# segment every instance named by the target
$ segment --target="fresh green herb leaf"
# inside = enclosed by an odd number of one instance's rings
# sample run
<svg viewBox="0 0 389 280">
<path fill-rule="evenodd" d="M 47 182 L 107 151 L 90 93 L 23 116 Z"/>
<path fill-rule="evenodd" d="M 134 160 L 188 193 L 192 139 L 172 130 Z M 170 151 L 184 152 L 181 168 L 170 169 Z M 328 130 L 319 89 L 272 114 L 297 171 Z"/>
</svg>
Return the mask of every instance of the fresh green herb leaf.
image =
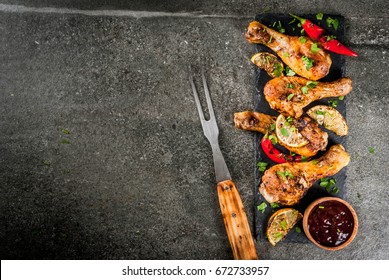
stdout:
<svg viewBox="0 0 389 280">
<path fill-rule="evenodd" d="M 62 139 L 61 142 L 63 144 L 70 144 L 69 140 L 65 139 Z"/>
<path fill-rule="evenodd" d="M 332 193 L 335 194 L 339 193 L 340 189 L 338 187 L 334 187 L 332 190 Z"/>
<path fill-rule="evenodd" d="M 291 83 L 288 83 L 287 86 L 287 88 L 293 89 L 294 87 L 295 86 Z"/>
<path fill-rule="evenodd" d="M 309 70 L 313 67 L 314 60 L 306 56 L 302 56 L 302 60 L 303 60 L 306 66 L 306 70 L 308 71 Z"/>
<path fill-rule="evenodd" d="M 319 205 L 321 206 L 318 206 L 319 209 L 324 209 L 326 207 Z"/>
<path fill-rule="evenodd" d="M 289 101 L 293 98 L 294 94 L 292 94 L 294 93 L 290 94 L 287 96 L 287 100 Z"/>
<path fill-rule="evenodd" d="M 286 170 L 285 173 L 285 175 L 292 179 L 294 178 L 294 175 L 290 173 L 290 172 Z"/>
<path fill-rule="evenodd" d="M 266 202 L 262 202 L 261 204 L 257 206 L 257 210 L 262 212 L 263 213 L 264 213 L 266 208 L 267 208 L 267 206 Z"/>
<path fill-rule="evenodd" d="M 283 28 L 281 23 L 282 22 L 278 21 L 277 30 L 281 33 L 285 33 L 285 28 Z"/>
<path fill-rule="evenodd" d="M 324 15 L 323 13 L 317 13 L 316 16 L 317 20 L 322 20 Z"/>
<path fill-rule="evenodd" d="M 375 150 L 373 147 L 369 147 L 368 150 L 370 154 L 374 154 Z"/>
<path fill-rule="evenodd" d="M 274 239 L 281 239 L 282 237 L 282 232 L 278 232 L 274 235 Z"/>
<path fill-rule="evenodd" d="M 290 116 L 289 115 L 286 119 L 289 124 L 293 122 L 293 118 Z"/>
<path fill-rule="evenodd" d="M 301 228 L 297 226 L 295 228 L 296 233 L 301 233 Z"/>
<path fill-rule="evenodd" d="M 285 70 L 286 76 L 294 76 L 296 73 L 288 66 L 287 65 Z"/>
<path fill-rule="evenodd" d="M 339 23 L 338 19 L 334 19 L 330 17 L 329 16 L 326 20 L 326 22 L 328 27 L 332 27 L 336 30 L 338 29 Z"/>
<path fill-rule="evenodd" d="M 62 129 L 61 132 L 65 134 L 70 134 L 70 131 L 66 129 Z"/>
<path fill-rule="evenodd" d="M 287 24 L 291 24 L 293 23 L 298 19 L 294 18 Z"/>
<path fill-rule="evenodd" d="M 273 145 L 274 145 L 278 143 L 277 137 L 273 135 L 269 135 L 268 139 L 269 137 L 269 141 L 270 139 Z"/>
<path fill-rule="evenodd" d="M 338 100 L 329 100 L 328 102 L 331 107 L 336 108 L 338 104 Z"/>
<path fill-rule="evenodd" d="M 301 36 L 300 35 L 299 40 L 302 44 L 306 43 L 307 39 L 305 37 Z"/>
<path fill-rule="evenodd" d="M 327 42 L 333 39 L 336 39 L 336 36 L 334 35 L 328 35 L 327 34 L 326 39 Z"/>
<path fill-rule="evenodd" d="M 272 123 L 270 126 L 270 130 L 273 131 L 275 130 L 276 124 Z M 269 139 L 270 139 L 270 138 L 269 137 Z"/>
<path fill-rule="evenodd" d="M 284 57 L 289 57 L 290 56 L 288 52 L 285 52 L 283 56 Z"/>
<path fill-rule="evenodd" d="M 307 156 L 301 156 L 301 160 L 302 162 L 306 162 L 308 158 Z"/>
<path fill-rule="evenodd" d="M 275 172 L 278 174 L 276 175 L 280 175 L 283 180 L 286 181 L 287 179 L 285 173 L 280 171 Z"/>
<path fill-rule="evenodd" d="M 257 165 L 256 165 L 259 170 L 259 171 L 264 172 L 266 169 L 268 165 L 268 163 L 264 162 L 258 162 Z"/>
<path fill-rule="evenodd" d="M 282 127 L 280 131 L 283 136 L 288 137 L 289 135 L 289 133 L 287 129 L 283 128 Z"/>
<path fill-rule="evenodd" d="M 272 209 L 275 209 L 280 207 L 278 203 L 274 202 L 273 201 L 270 205 Z"/>
<path fill-rule="evenodd" d="M 306 84 L 306 86 L 313 89 L 314 88 L 315 88 L 318 83 L 318 82 L 311 81 L 307 81 Z"/>
<path fill-rule="evenodd" d="M 320 186 L 323 187 L 327 187 L 329 184 L 329 182 L 327 181 L 322 181 L 324 182 L 320 182 Z"/>
<path fill-rule="evenodd" d="M 329 181 L 329 186 L 332 186 L 336 184 L 336 180 L 333 178 L 332 177 Z"/>
<path fill-rule="evenodd" d="M 323 115 L 323 116 L 327 113 L 325 111 L 315 110 L 315 114 L 318 115 Z"/>
<path fill-rule="evenodd" d="M 312 164 L 316 165 L 316 163 L 317 165 L 319 161 L 317 160 L 312 160 Z"/>
<path fill-rule="evenodd" d="M 275 74 L 273 75 L 277 77 L 281 76 L 283 69 L 282 65 L 279 63 L 277 63 L 276 62 L 275 67 L 272 73 Z"/>
<path fill-rule="evenodd" d="M 287 229 L 287 224 L 285 220 L 282 220 L 280 223 L 280 225 L 284 231 L 285 230 Z"/>
<path fill-rule="evenodd" d="M 269 44 L 272 42 L 273 37 L 271 36 L 270 35 L 269 41 L 266 43 Z"/>
<path fill-rule="evenodd" d="M 341 96 L 337 98 L 340 100 L 344 100 L 344 96 Z"/>
<path fill-rule="evenodd" d="M 301 89 L 302 93 L 304 94 L 308 94 L 308 86 L 303 86 Z"/>
<path fill-rule="evenodd" d="M 315 43 L 311 45 L 311 52 L 314 54 L 320 51 L 322 49 L 318 47 L 317 43 Z"/>
</svg>

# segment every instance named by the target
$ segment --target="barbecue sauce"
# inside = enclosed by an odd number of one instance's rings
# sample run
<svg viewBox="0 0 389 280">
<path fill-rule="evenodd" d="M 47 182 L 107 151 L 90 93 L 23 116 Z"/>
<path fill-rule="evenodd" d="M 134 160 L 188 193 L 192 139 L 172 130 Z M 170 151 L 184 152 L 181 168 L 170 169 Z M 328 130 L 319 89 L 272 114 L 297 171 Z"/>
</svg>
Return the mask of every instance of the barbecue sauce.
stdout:
<svg viewBox="0 0 389 280">
<path fill-rule="evenodd" d="M 329 247 L 334 247 L 340 245 L 349 239 L 353 231 L 354 225 L 354 221 L 353 216 L 349 209 L 343 204 L 337 201 L 325 201 L 316 206 L 312 211 L 308 218 L 308 230 L 312 237 L 321 245 Z"/>
</svg>

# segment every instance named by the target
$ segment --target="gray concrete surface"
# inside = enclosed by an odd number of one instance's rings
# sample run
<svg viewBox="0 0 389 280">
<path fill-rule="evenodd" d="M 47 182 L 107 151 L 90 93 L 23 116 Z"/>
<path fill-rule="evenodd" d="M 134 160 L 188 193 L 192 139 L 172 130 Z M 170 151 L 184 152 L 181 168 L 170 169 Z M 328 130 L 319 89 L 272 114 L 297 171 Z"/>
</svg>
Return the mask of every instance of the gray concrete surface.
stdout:
<svg viewBox="0 0 389 280">
<path fill-rule="evenodd" d="M 109 5 L 103 1 L 12 1 L 0 0 L 0 257 L 4 259 L 232 259 L 217 200 L 210 147 L 203 136 L 187 78 L 187 65 L 192 64 L 196 70 L 205 65 L 220 130 L 220 144 L 253 224 L 254 196 L 254 135 L 233 128 L 233 112 L 252 108 L 254 89 L 253 66 L 248 62 L 254 48 L 244 40 L 244 30 L 250 19 L 259 12 L 330 13 L 342 14 L 347 20 L 346 42 L 360 54 L 359 58 L 346 58 L 346 73 L 354 80 L 354 89 L 347 99 L 347 118 L 350 130 L 348 150 L 352 157 L 348 170 L 348 201 L 357 209 L 360 225 L 358 236 L 350 246 L 340 252 L 327 252 L 308 244 L 281 243 L 275 248 L 262 240 L 257 243 L 258 254 L 264 259 L 389 259 L 388 180 L 389 151 L 386 120 L 389 114 L 387 67 L 388 31 L 389 23 L 386 12 L 386 1 L 285 1 L 174 1 L 163 4 L 159 1 L 111 1 Z M 368 147 L 374 147 L 374 154 L 369 153 Z"/>
</svg>

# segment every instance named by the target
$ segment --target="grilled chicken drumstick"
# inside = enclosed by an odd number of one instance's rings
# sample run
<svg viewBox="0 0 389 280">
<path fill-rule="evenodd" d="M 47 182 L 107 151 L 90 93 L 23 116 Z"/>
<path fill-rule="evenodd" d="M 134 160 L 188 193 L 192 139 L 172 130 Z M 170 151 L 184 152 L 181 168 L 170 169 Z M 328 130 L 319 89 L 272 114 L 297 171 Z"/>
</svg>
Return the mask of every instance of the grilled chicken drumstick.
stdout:
<svg viewBox="0 0 389 280">
<path fill-rule="evenodd" d="M 280 141 L 277 142 L 292 152 L 303 156 L 310 157 L 316 155 L 318 151 L 325 150 L 328 143 L 328 134 L 320 129 L 317 123 L 308 117 L 304 117 L 299 119 L 293 119 L 293 125 L 298 129 L 300 134 L 308 141 L 308 144 L 301 147 L 293 147 L 286 145 Z M 263 134 L 272 133 L 271 128 L 272 124 L 275 125 L 276 117 L 257 112 L 248 111 L 234 113 L 234 117 L 235 127 L 240 129 L 259 132 Z"/>
<path fill-rule="evenodd" d="M 328 97 L 346 96 L 352 89 L 352 80 L 349 78 L 341 78 L 332 82 L 313 82 L 301 77 L 295 77 L 297 76 L 289 77 L 285 76 L 281 77 L 275 78 L 266 83 L 264 90 L 264 94 L 267 101 L 268 101 L 271 108 L 276 110 L 286 116 L 290 116 L 298 118 L 303 114 L 303 108 L 312 102 L 316 100 Z"/>
<path fill-rule="evenodd" d="M 289 36 L 278 32 L 264 25 L 257 21 L 252 21 L 248 27 L 245 36 L 249 42 L 254 43 L 262 44 L 268 47 L 278 54 L 278 55 L 283 61 L 286 64 L 296 73 L 301 76 L 311 80 L 318 80 L 326 76 L 329 72 L 332 61 L 329 54 L 320 48 L 316 51 L 312 53 L 311 48 L 314 43 L 311 39 L 307 37 Z"/>
<path fill-rule="evenodd" d="M 293 205 L 298 203 L 315 181 L 328 176 L 332 176 L 338 172 L 344 167 L 348 165 L 350 158 L 342 145 L 338 144 L 331 147 L 323 156 L 316 160 L 308 162 L 295 163 L 297 162 L 279 164 L 272 167 L 265 171 L 259 190 L 263 197 L 270 203 L 276 202 L 285 205 Z"/>
</svg>

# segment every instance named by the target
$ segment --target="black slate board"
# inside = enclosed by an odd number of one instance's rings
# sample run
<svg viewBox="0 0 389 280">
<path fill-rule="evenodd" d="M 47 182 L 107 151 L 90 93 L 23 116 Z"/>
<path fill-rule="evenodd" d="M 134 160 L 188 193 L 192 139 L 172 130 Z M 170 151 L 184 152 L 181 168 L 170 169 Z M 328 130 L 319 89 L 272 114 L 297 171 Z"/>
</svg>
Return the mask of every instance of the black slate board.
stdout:
<svg viewBox="0 0 389 280">
<path fill-rule="evenodd" d="M 292 207 L 304 213 L 306 207 L 315 199 L 325 196 L 336 196 L 345 199 L 346 193 L 346 167 L 332 177 L 336 179 L 336 186 L 340 190 L 337 194 L 329 193 L 316 182 L 310 189 L 300 203 Z M 266 72 L 256 67 L 255 71 L 256 91 L 254 97 L 254 110 L 260 112 L 271 115 L 278 116 L 278 112 L 271 109 L 263 94 L 263 89 L 266 83 L 271 79 Z M 339 41 L 343 42 L 344 30 L 344 17 L 337 15 L 324 15 L 323 19 L 318 21 L 315 15 L 310 14 L 298 15 L 324 27 L 328 33 L 336 36 Z M 289 24 L 293 18 L 285 14 L 259 14 L 254 19 L 268 26 L 277 29 L 272 25 L 276 22 L 280 21 L 285 30 L 285 34 L 290 35 L 300 36 L 301 27 L 297 27 L 298 21 Z M 255 213 L 255 234 L 258 241 L 263 241 L 265 238 L 265 233 L 268 219 L 275 210 L 267 202 L 268 206 L 263 213 L 256 208 Z M 332 64 L 328 75 L 319 81 L 334 81 L 344 76 L 345 57 L 337 54 L 331 53 Z M 309 108 L 318 105 L 328 105 L 328 100 L 338 100 L 338 105 L 336 108 L 346 119 L 346 103 L 347 97 L 342 101 L 336 98 L 324 99 L 313 102 L 303 109 L 305 113 Z M 287 242 L 306 243 L 308 240 L 303 232 L 301 222 L 296 225 L 301 228 L 301 234 L 292 229 L 283 242 Z M 263 153 L 260 143 L 263 135 L 258 133 L 256 136 L 256 162 L 267 162 L 269 167 L 275 164 Z M 332 132 L 321 127 L 324 131 L 328 132 L 329 138 L 329 142 L 328 147 L 339 143 L 346 147 L 347 136 L 339 137 Z M 255 166 L 256 188 L 256 206 L 265 201 L 258 190 L 261 180 L 262 174 Z M 328 17 L 338 19 L 339 23 L 338 29 L 331 28 L 327 28 L 326 19 Z M 265 51 L 273 53 L 270 49 L 262 45 L 256 45 L 256 51 L 259 52 Z M 290 152 L 277 144 L 278 149 L 286 153 Z M 320 152 L 315 158 L 320 157 L 324 152 Z"/>
</svg>

